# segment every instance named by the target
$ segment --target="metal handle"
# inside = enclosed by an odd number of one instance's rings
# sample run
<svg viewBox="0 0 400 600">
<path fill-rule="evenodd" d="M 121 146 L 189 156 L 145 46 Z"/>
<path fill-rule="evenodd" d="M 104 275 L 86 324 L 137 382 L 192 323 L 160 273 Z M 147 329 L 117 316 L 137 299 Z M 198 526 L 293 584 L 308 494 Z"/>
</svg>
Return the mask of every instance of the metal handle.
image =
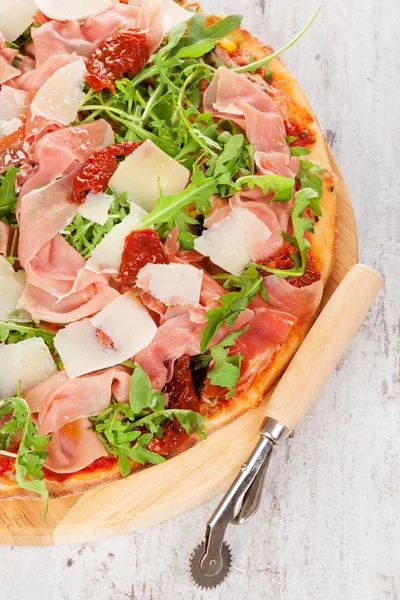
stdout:
<svg viewBox="0 0 400 600">
<path fill-rule="evenodd" d="M 223 542 L 226 530 L 229 524 L 242 524 L 248 521 L 255 513 L 260 503 L 263 479 L 272 453 L 276 446 L 288 437 L 289 433 L 286 427 L 274 419 L 268 417 L 263 423 L 260 433 L 261 437 L 249 458 L 242 466 L 239 473 L 208 521 L 205 538 L 204 554 L 200 562 L 200 567 L 203 573 L 208 576 L 218 574 L 222 567 L 223 562 L 221 552 Z"/>
</svg>

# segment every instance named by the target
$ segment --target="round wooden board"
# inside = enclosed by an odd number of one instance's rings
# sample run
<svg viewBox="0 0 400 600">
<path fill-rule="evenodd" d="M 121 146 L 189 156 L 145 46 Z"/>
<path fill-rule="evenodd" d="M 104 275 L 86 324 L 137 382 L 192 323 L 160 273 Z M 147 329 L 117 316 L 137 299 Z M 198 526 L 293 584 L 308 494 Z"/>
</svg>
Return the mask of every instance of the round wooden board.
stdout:
<svg viewBox="0 0 400 600">
<path fill-rule="evenodd" d="M 258 432 L 269 394 L 258 409 L 249 412 L 184 453 L 164 463 L 142 471 L 131 477 L 91 491 L 79 496 L 51 500 L 47 518 L 43 520 L 44 505 L 41 500 L 12 500 L 0 502 L 0 543 L 16 545 L 48 545 L 79 542 L 104 538 L 133 531 L 161 522 L 191 509 L 208 500 L 230 485 L 240 466 L 247 458 L 258 438 Z M 330 154 L 332 167 L 337 177 L 336 187 L 338 203 L 337 244 L 334 269 L 325 289 L 323 303 L 327 301 L 351 266 L 357 262 L 358 252 L 356 225 L 351 203 L 345 183 L 333 155 Z"/>
</svg>

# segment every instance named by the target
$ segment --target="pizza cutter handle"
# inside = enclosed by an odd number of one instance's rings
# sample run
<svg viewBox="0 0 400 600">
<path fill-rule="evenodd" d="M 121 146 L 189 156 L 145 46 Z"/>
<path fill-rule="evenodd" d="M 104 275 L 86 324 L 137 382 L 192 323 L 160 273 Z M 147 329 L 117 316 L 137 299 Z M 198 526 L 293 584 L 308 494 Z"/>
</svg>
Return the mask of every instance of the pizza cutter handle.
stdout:
<svg viewBox="0 0 400 600">
<path fill-rule="evenodd" d="M 356 263 L 346 275 L 317 319 L 274 390 L 266 409 L 265 416 L 274 419 L 285 426 L 290 433 L 302 420 L 315 403 L 328 378 L 336 366 L 368 312 L 383 283 L 381 275 L 371 267 Z"/>
</svg>

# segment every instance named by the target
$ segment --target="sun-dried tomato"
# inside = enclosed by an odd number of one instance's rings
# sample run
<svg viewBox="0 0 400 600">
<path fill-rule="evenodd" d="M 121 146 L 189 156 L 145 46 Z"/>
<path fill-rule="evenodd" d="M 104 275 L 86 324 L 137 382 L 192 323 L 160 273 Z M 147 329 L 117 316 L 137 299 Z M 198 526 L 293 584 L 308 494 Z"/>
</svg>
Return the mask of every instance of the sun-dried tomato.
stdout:
<svg viewBox="0 0 400 600">
<path fill-rule="evenodd" d="M 142 142 L 120 142 L 98 151 L 89 156 L 84 165 L 76 175 L 74 180 L 73 195 L 69 198 L 71 202 L 83 203 L 86 197 L 89 192 L 96 193 L 104 192 L 107 189 L 109 180 L 116 170 L 118 166 L 116 157 L 128 156 L 138 148 Z"/>
<path fill-rule="evenodd" d="M 174 408 L 190 410 L 198 412 L 199 408 L 199 400 L 194 387 L 192 373 L 190 366 L 190 357 L 185 355 L 181 357 L 175 362 L 173 378 L 166 386 L 164 390 L 168 395 L 168 408 Z M 163 434 L 162 438 L 154 436 L 148 446 L 150 450 L 166 456 L 178 450 L 180 446 L 188 440 L 189 436 L 176 418 L 172 421 L 165 421 L 162 426 L 163 430 Z"/>
<path fill-rule="evenodd" d="M 321 275 L 318 269 L 316 260 L 311 250 L 308 250 L 307 255 L 306 269 L 304 274 L 300 277 L 295 277 L 293 276 L 286 279 L 292 286 L 300 288 L 307 286 L 321 279 Z M 273 268 L 287 270 L 295 267 L 295 262 L 291 255 L 293 253 L 298 255 L 298 250 L 289 243 L 285 243 L 276 254 L 265 262 L 266 266 Z"/>
<path fill-rule="evenodd" d="M 96 92 L 108 87 L 113 93 L 115 90 L 114 82 L 122 77 L 126 74 L 136 75 L 149 59 L 150 55 L 149 45 L 147 39 L 146 33 L 138 29 L 128 29 L 117 31 L 100 44 L 87 61 L 87 71 L 86 80 L 92 88 Z"/>
<path fill-rule="evenodd" d="M 119 274 L 119 279 L 120 283 L 119 288 L 121 294 L 133 288 L 136 282 L 137 275 L 142 267 L 149 263 L 165 264 L 166 260 L 164 249 L 158 234 L 153 229 L 133 230 L 125 239 L 124 247 Z"/>
</svg>

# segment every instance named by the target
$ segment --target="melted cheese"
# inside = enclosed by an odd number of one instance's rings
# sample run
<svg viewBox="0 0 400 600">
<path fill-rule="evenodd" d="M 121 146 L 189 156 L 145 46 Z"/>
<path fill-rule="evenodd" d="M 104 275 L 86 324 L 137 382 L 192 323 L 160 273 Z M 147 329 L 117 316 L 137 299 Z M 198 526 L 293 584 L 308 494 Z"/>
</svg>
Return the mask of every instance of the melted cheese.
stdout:
<svg viewBox="0 0 400 600">
<path fill-rule="evenodd" d="M 191 172 L 161 150 L 150 140 L 147 140 L 122 162 L 110 180 L 109 185 L 119 194 L 127 192 L 129 201 L 138 205 L 147 211 L 152 211 L 159 196 L 159 185 L 164 195 L 177 193 L 186 187 Z"/>
<path fill-rule="evenodd" d="M 151 342 L 157 330 L 156 326 L 146 309 L 142 306 L 138 300 L 129 294 L 123 294 L 107 306 L 91 319 L 86 319 L 68 325 L 56 334 L 54 343 L 61 358 L 68 376 L 72 378 L 98 370 L 116 365 L 123 361 L 131 358 Z M 101 344 L 96 334 L 96 330 L 100 330 L 112 341 L 112 347 L 106 347 Z"/>
<path fill-rule="evenodd" d="M 139 271 L 137 279 L 137 285 L 167 305 L 179 304 L 183 305 L 199 303 L 200 293 L 203 276 L 203 271 L 188 264 L 156 264 L 148 263 Z"/>
<path fill-rule="evenodd" d="M 235 275 L 240 275 L 249 261 L 254 260 L 257 254 L 257 249 L 270 237 L 271 232 L 257 216 L 245 208 L 234 208 L 228 216 L 212 226 L 207 230 L 195 241 L 194 246 L 197 251 L 211 259 L 213 263 Z"/>
<path fill-rule="evenodd" d="M 18 301 L 24 289 L 26 282 L 26 276 L 24 271 L 22 270 L 15 272 L 13 268 L 4 257 L 0 256 L 0 288 L 1 292 L 0 301 L 0 320 L 3 320 L 7 318 L 16 311 Z"/>
<path fill-rule="evenodd" d="M 37 9 L 36 5 L 34 0 L 10 0 L 9 2 L 6 0 L 1 0 L 0 5 L 0 31 L 7 40 L 12 41 L 16 40 L 29 26 L 33 20 L 33 16 Z"/>
<path fill-rule="evenodd" d="M 108 232 L 97 246 L 96 246 L 86 264 L 86 267 L 90 270 L 100 273 L 118 274 L 122 256 L 126 236 L 132 231 L 141 228 L 141 218 L 148 214 L 139 207 L 132 205 L 130 214 L 126 216 L 120 224 L 116 225 Z"/>
<path fill-rule="evenodd" d="M 79 108 L 83 103 L 85 96 L 83 92 L 84 78 L 86 71 L 85 61 L 81 58 L 57 69 L 40 88 L 33 100 L 31 106 L 31 113 L 42 116 L 50 120 L 54 120 L 64 125 L 68 125 L 77 118 Z"/>
<path fill-rule="evenodd" d="M 112 0 L 70 0 L 66 1 L 60 0 L 36 0 L 36 4 L 43 14 L 52 19 L 63 21 L 72 20 L 78 20 L 99 14 L 113 5 Z"/>
<path fill-rule="evenodd" d="M 57 370 L 48 348 L 41 338 L 32 338 L 13 344 L 0 344 L 0 398 L 6 398 L 14 396 L 16 394 L 19 381 L 22 381 L 22 390 L 25 391 L 37 385 L 55 373 Z"/>
<path fill-rule="evenodd" d="M 108 218 L 108 212 L 115 197 L 101 192 L 96 194 L 89 192 L 85 200 L 78 210 L 78 213 L 83 217 L 98 224 L 103 225 L 105 224 Z"/>
</svg>

